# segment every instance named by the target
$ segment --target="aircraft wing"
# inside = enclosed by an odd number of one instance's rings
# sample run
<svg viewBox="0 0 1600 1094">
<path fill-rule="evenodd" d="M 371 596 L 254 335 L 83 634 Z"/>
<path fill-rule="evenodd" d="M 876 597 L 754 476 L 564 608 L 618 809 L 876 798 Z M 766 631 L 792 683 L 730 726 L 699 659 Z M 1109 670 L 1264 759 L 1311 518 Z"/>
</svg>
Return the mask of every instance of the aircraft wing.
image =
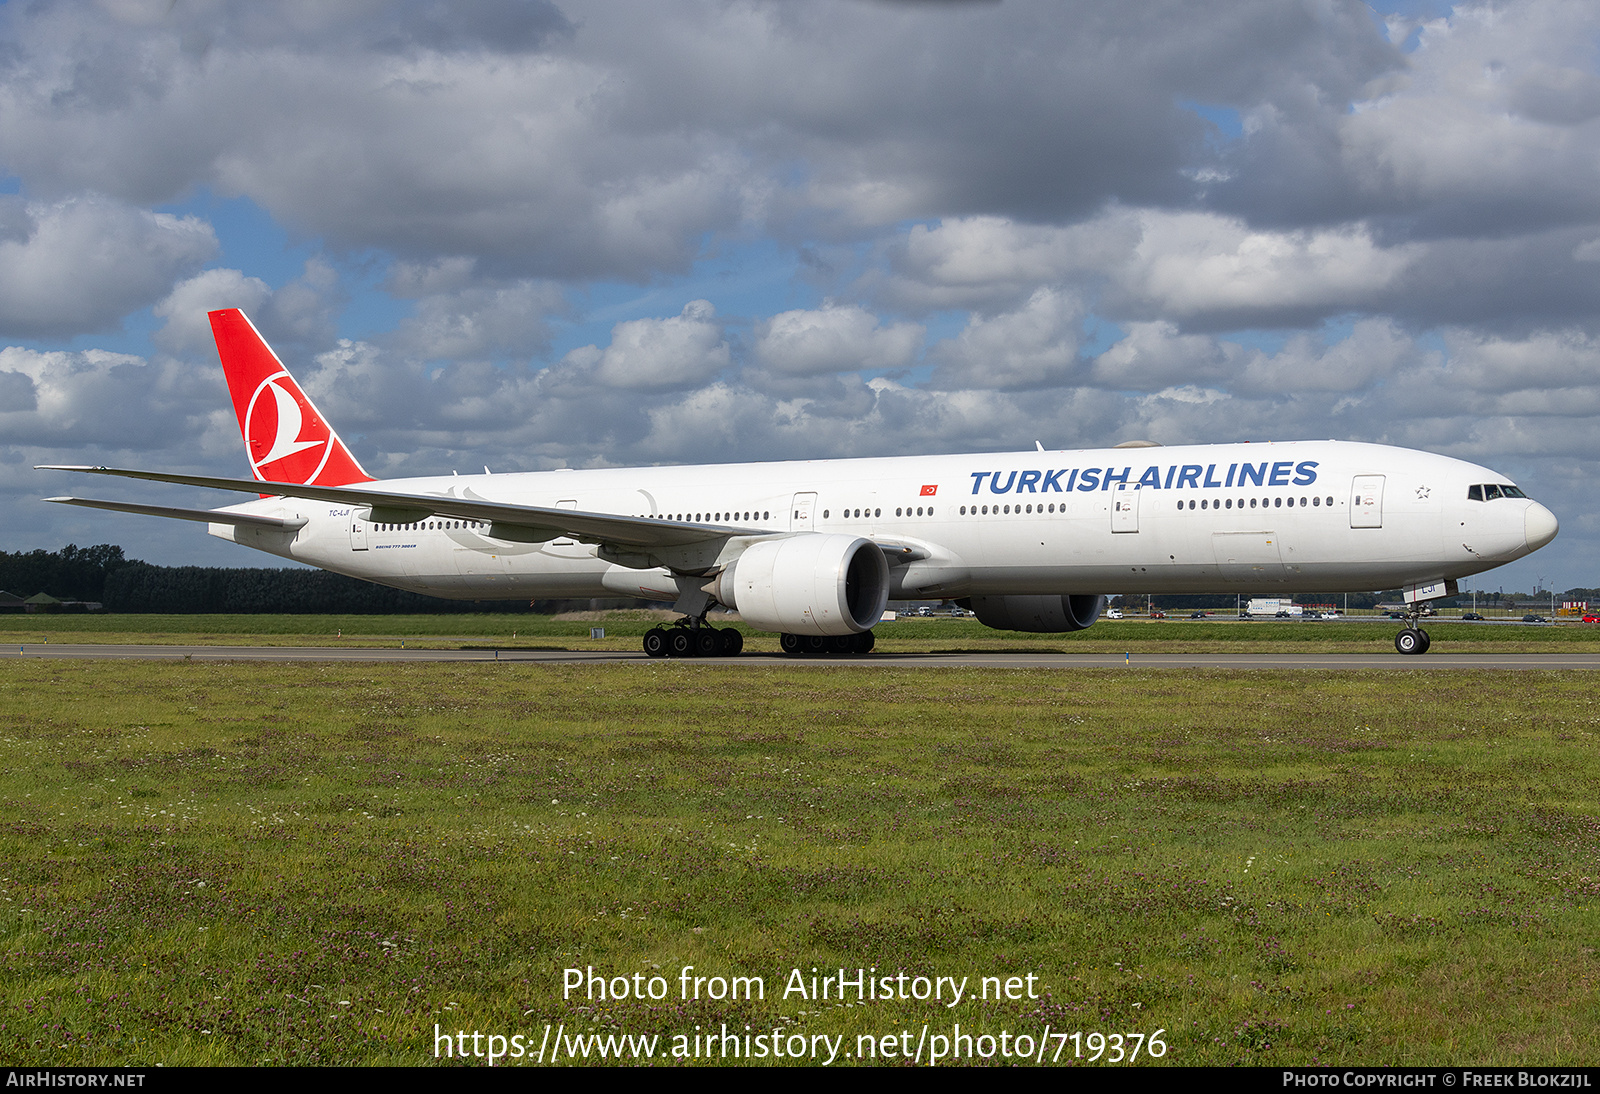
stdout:
<svg viewBox="0 0 1600 1094">
<path fill-rule="evenodd" d="M 96 466 L 40 465 L 38 469 L 63 470 L 215 489 L 282 496 L 371 509 L 370 521 L 385 523 L 413 523 L 435 516 L 489 522 L 491 537 L 534 542 L 565 536 L 584 542 L 643 548 L 677 546 L 736 536 L 784 535 L 779 530 L 693 523 L 498 502 L 476 496 L 468 486 L 442 494 L 401 493 L 371 488 L 366 484 L 334 487 L 204 476 L 180 475 Z M 59 497 L 49 500 L 138 513 L 226 523 L 264 523 L 271 518 L 248 519 L 225 511 L 183 510 Z"/>
</svg>

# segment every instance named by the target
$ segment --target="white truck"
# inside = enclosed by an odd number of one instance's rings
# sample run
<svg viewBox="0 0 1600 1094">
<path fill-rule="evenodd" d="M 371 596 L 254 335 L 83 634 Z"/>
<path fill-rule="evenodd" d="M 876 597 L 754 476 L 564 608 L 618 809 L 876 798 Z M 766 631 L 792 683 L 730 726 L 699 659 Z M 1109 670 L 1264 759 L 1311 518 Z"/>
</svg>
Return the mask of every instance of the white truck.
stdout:
<svg viewBox="0 0 1600 1094">
<path fill-rule="evenodd" d="M 1287 598 L 1252 598 L 1248 603 L 1244 614 L 1252 618 L 1261 617 L 1275 618 L 1282 616 L 1297 618 L 1302 617 L 1303 609 Z"/>
</svg>

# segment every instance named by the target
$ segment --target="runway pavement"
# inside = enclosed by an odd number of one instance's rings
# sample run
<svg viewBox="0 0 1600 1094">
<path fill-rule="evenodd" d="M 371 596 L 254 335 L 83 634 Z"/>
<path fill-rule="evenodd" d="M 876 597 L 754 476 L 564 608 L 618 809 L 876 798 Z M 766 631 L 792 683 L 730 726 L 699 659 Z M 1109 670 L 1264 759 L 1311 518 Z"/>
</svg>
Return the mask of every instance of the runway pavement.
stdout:
<svg viewBox="0 0 1600 1094">
<path fill-rule="evenodd" d="M 1600 652 L 1527 653 L 1457 652 L 1436 649 L 1416 657 L 1392 653 L 1137 653 L 1125 654 L 1019 651 L 907 653 L 875 653 L 860 657 L 792 658 L 777 654 L 749 653 L 736 657 L 652 661 L 641 652 L 538 650 L 512 648 L 418 649 L 327 647 L 267 647 L 211 645 L 142 645 L 38 643 L 0 651 L 0 658 L 177 660 L 279 662 L 497 662 L 505 665 L 650 663 L 668 665 L 706 665 L 752 667 L 801 667 L 1057 669 L 1114 667 L 1251 670 L 1332 669 L 1459 670 L 1504 669 L 1531 670 L 1600 670 Z"/>
</svg>

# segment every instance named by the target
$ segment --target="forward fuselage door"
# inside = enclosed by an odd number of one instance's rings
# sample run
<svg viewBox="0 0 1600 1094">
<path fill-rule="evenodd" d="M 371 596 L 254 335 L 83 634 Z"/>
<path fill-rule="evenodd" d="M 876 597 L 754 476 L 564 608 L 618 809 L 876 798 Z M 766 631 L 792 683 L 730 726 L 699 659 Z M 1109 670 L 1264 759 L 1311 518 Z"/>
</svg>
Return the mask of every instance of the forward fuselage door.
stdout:
<svg viewBox="0 0 1600 1094">
<path fill-rule="evenodd" d="M 790 525 L 791 531 L 811 531 L 815 529 L 816 504 L 817 494 L 813 493 L 798 493 L 794 495 L 791 506 L 791 518 Z"/>
<path fill-rule="evenodd" d="M 1361 475 L 1353 478 L 1350 514 L 1350 527 L 1355 528 L 1381 528 L 1383 524 L 1382 517 L 1382 506 L 1385 475 Z"/>
<path fill-rule="evenodd" d="M 1137 487 L 1129 489 L 1126 483 L 1121 483 L 1114 495 L 1111 514 L 1111 529 L 1113 533 L 1135 533 L 1139 531 L 1139 502 L 1140 492 Z"/>
<path fill-rule="evenodd" d="M 368 510 L 352 510 L 350 517 L 350 546 L 353 551 L 368 551 L 367 538 L 367 523 L 366 518 Z"/>
</svg>

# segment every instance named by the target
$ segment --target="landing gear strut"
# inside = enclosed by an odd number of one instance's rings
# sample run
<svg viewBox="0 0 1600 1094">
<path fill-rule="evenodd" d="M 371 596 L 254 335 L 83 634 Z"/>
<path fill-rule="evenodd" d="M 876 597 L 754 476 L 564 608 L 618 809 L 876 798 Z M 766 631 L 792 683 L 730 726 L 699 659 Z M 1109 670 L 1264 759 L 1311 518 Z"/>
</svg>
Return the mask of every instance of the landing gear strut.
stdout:
<svg viewBox="0 0 1600 1094">
<path fill-rule="evenodd" d="M 1420 607 L 1406 613 L 1407 626 L 1395 638 L 1395 646 L 1398 652 L 1404 655 L 1419 655 L 1427 652 L 1431 644 L 1428 634 L 1417 625 L 1421 615 Z"/>
</svg>

